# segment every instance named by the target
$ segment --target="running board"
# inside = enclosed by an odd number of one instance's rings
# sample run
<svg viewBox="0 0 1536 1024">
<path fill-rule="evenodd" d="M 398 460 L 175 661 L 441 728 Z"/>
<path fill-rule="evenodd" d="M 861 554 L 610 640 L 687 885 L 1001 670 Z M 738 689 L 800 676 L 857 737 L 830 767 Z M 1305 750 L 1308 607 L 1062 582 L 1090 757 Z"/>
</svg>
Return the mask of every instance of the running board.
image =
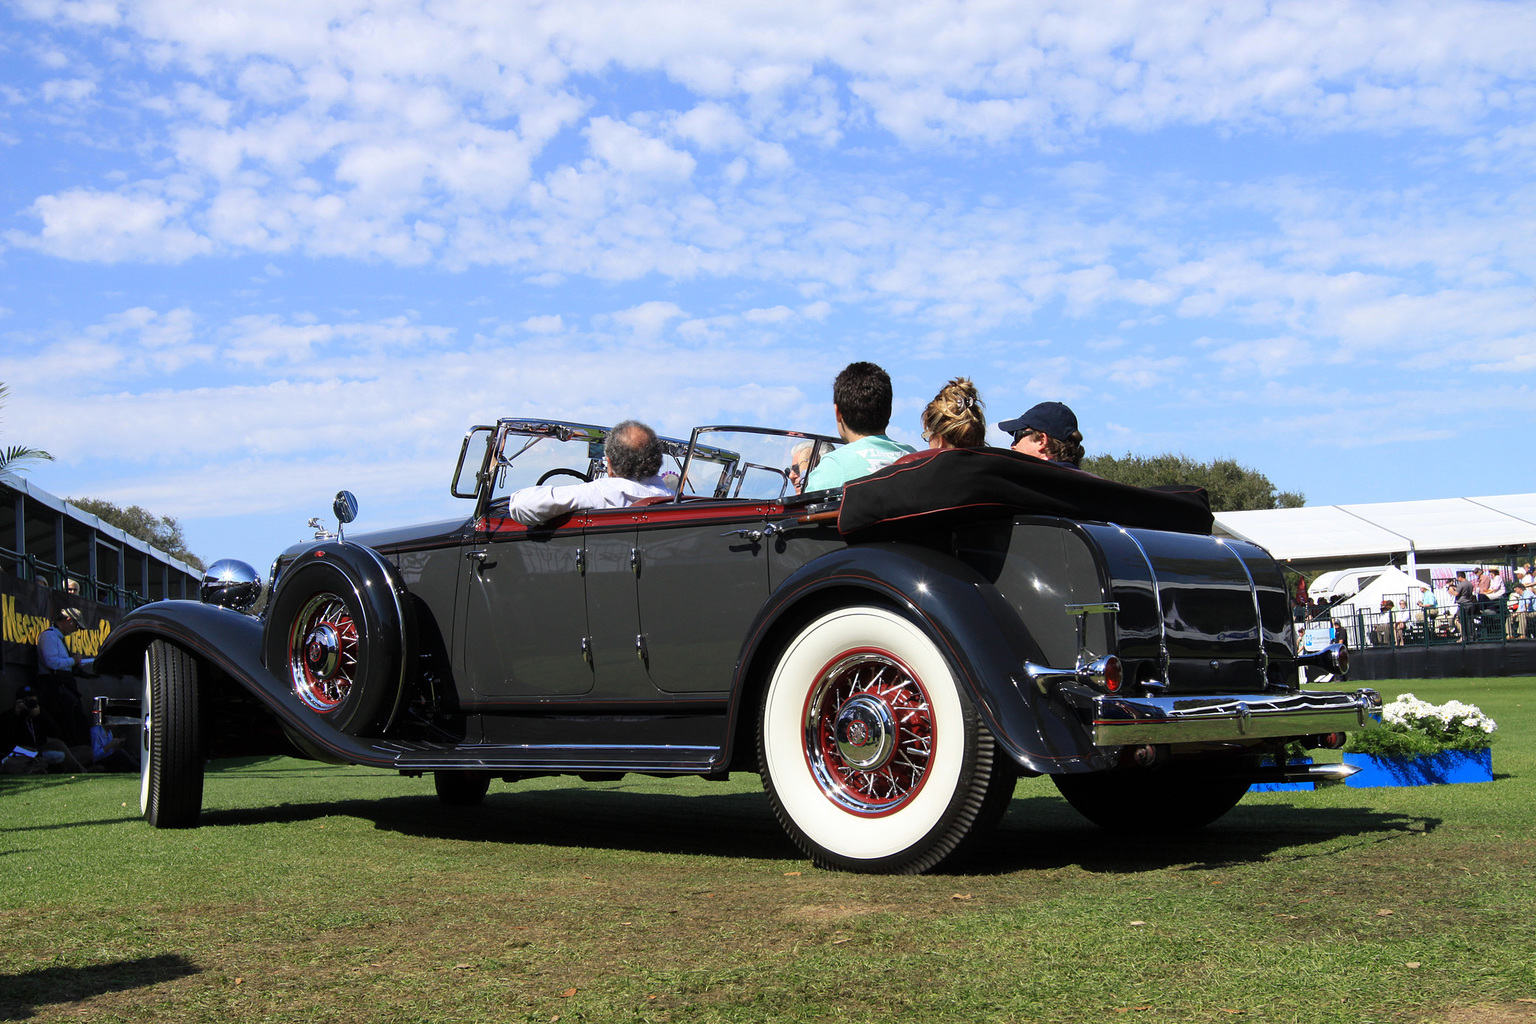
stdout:
<svg viewBox="0 0 1536 1024">
<path fill-rule="evenodd" d="M 661 772 L 685 774 L 707 774 L 718 770 L 722 751 L 718 746 L 684 746 L 590 745 L 564 746 L 533 744 L 461 744 L 455 745 L 387 741 L 375 743 L 375 751 L 392 762 L 388 766 L 404 772 L 447 770 L 471 770 L 505 772 L 529 771 L 555 773 Z"/>
</svg>

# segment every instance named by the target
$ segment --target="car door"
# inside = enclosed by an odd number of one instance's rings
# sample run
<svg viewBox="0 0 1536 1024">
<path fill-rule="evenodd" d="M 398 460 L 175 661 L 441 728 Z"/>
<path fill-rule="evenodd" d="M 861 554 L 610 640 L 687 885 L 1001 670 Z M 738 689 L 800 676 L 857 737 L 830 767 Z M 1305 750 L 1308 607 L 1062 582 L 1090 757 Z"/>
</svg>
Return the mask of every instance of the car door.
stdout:
<svg viewBox="0 0 1536 1024">
<path fill-rule="evenodd" d="M 638 607 L 645 668 L 654 688 L 670 694 L 722 693 L 728 690 L 745 634 L 769 595 L 768 554 L 772 533 L 764 530 L 776 505 L 747 503 L 660 505 L 641 510 L 636 534 Z"/>
<path fill-rule="evenodd" d="M 458 642 L 456 662 L 477 702 L 504 703 L 518 699 L 581 695 L 592 690 L 594 679 L 589 653 L 584 568 L 584 518 L 575 515 L 551 528 L 528 529 L 509 519 L 488 519 L 465 548 L 463 629 L 456 631 Z"/>
<path fill-rule="evenodd" d="M 637 597 L 639 554 L 637 550 L 637 524 L 641 513 L 634 508 L 600 509 L 587 513 L 585 581 L 590 650 L 595 683 L 594 698 L 619 700 L 652 699 L 657 695 L 646 671 Z"/>
</svg>

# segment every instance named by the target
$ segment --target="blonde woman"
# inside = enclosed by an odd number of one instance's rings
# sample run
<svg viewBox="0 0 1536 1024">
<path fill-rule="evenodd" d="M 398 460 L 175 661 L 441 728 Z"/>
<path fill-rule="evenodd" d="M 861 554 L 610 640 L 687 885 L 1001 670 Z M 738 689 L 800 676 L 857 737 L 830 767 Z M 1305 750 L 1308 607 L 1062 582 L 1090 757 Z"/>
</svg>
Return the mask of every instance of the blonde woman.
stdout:
<svg viewBox="0 0 1536 1024">
<path fill-rule="evenodd" d="M 979 447 L 985 444 L 986 423 L 983 403 L 973 382 L 967 378 L 959 377 L 948 382 L 928 405 L 922 415 L 922 433 L 930 449 Z"/>
</svg>

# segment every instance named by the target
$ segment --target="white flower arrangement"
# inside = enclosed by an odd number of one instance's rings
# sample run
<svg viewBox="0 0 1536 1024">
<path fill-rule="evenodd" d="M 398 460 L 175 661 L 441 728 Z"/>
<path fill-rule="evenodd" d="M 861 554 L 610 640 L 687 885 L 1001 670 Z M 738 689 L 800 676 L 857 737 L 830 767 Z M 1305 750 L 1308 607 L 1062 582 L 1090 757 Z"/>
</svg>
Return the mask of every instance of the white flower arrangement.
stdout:
<svg viewBox="0 0 1536 1024">
<path fill-rule="evenodd" d="M 1345 751 L 1382 756 L 1408 756 L 1438 753 L 1447 750 L 1481 750 L 1491 745 L 1498 724 L 1476 706 L 1453 700 L 1439 706 L 1422 700 L 1406 692 L 1382 708 L 1382 726 L 1350 734 Z"/>
<path fill-rule="evenodd" d="M 1391 703 L 1384 705 L 1382 715 L 1384 722 L 1422 730 L 1433 723 L 1438 729 L 1454 735 L 1464 729 L 1475 729 L 1490 735 L 1497 730 L 1497 724 L 1476 706 L 1453 700 L 1441 705 L 1435 705 L 1422 700 L 1410 693 L 1400 695 Z"/>
</svg>

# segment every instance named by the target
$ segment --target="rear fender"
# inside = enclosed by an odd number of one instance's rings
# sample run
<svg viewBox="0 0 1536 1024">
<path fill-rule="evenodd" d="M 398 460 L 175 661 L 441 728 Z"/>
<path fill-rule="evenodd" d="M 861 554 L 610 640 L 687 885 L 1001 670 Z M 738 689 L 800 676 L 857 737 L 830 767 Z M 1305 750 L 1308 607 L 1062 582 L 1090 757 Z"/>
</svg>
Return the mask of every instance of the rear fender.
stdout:
<svg viewBox="0 0 1536 1024">
<path fill-rule="evenodd" d="M 800 568 L 777 589 L 753 622 L 739 658 L 732 691 L 732 755 L 748 760 L 761 696 L 780 653 L 801 627 L 832 608 L 867 603 L 893 607 L 910 616 L 935 642 L 1001 747 L 1024 769 L 1038 773 L 1057 773 L 1109 767 L 1105 754 L 1093 744 L 1078 712 L 1046 699 L 1022 672 L 1025 662 L 1042 662 L 1041 648 L 1025 623 L 992 584 L 965 563 L 933 549 L 897 543 L 856 545 L 826 554 Z"/>
</svg>

